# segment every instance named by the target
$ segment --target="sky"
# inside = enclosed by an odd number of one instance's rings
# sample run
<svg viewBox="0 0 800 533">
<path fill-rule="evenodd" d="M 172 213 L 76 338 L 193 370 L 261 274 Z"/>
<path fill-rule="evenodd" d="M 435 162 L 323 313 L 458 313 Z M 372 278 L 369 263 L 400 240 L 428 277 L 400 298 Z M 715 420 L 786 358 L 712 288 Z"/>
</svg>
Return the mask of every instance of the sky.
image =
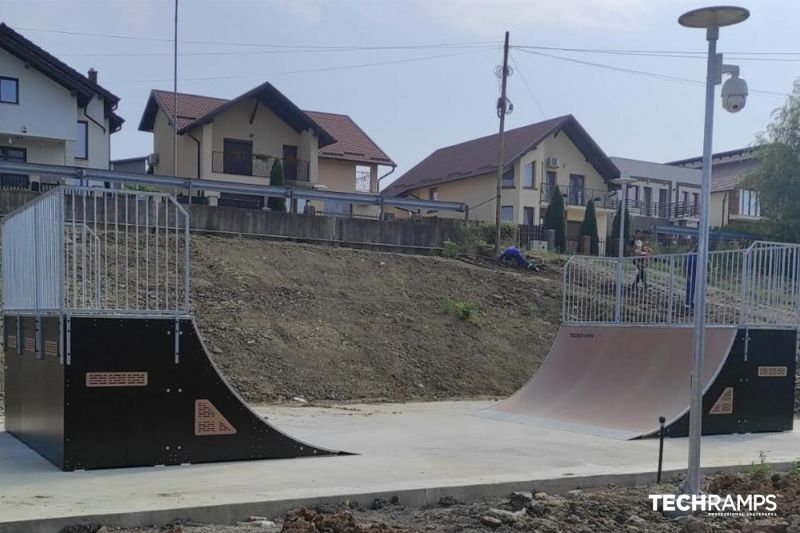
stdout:
<svg viewBox="0 0 800 533">
<path fill-rule="evenodd" d="M 178 91 L 231 99 L 268 80 L 302 109 L 349 114 L 398 165 L 397 171 L 381 183 L 383 187 L 438 148 L 498 132 L 495 104 L 500 90 L 494 68 L 502 62 L 502 34 L 510 31 L 512 73 L 507 90 L 515 109 L 506 122 L 507 130 L 571 112 L 608 155 L 663 162 L 701 155 L 706 44 L 704 30 L 682 28 L 676 21 L 682 12 L 704 5 L 688 0 L 179 0 Z M 98 69 L 100 84 L 122 98 L 117 112 L 127 121 L 112 138 L 112 158 L 143 156 L 152 151 L 152 135 L 137 129 L 150 89 L 172 89 L 172 46 L 174 6 L 173 0 L 0 0 L 0 19 L 80 72 Z M 715 102 L 714 152 L 748 146 L 767 125 L 773 110 L 782 105 L 800 71 L 800 42 L 797 37 L 800 3 L 795 0 L 741 0 L 752 16 L 740 25 L 721 29 L 718 50 L 726 54 L 726 63 L 737 63 L 752 92 L 743 111 L 730 115 Z"/>
</svg>

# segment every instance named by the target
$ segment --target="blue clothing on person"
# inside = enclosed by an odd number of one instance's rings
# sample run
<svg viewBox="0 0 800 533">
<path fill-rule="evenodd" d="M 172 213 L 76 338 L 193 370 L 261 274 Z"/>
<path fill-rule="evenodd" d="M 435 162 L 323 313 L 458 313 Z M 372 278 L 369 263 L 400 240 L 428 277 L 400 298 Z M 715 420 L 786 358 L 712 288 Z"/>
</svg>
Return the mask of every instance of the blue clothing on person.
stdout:
<svg viewBox="0 0 800 533">
<path fill-rule="evenodd" d="M 505 250 L 500 257 L 502 263 L 523 268 L 530 270 L 533 269 L 533 265 L 523 255 L 518 248 L 512 246 Z"/>
<path fill-rule="evenodd" d="M 694 307 L 696 277 L 697 265 L 697 253 L 692 253 L 685 256 L 684 268 L 684 272 L 686 276 L 686 305 L 692 308 Z"/>
</svg>

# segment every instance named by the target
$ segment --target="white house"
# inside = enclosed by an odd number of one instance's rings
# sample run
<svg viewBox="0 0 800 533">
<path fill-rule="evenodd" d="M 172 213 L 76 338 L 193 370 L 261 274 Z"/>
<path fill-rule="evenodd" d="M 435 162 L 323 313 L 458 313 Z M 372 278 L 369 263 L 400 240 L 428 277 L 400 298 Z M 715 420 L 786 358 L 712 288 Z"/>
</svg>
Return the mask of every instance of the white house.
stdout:
<svg viewBox="0 0 800 533">
<path fill-rule="evenodd" d="M 0 161 L 15 161 L 108 169 L 110 161 L 110 135 L 119 130 L 124 120 L 114 112 L 120 99 L 98 84 L 96 71 L 90 69 L 88 76 L 84 76 L 42 49 L 3 23 L 0 23 Z M 40 179 L 36 176 L 3 173 L 0 177 L 0 186 L 38 189 Z"/>
</svg>

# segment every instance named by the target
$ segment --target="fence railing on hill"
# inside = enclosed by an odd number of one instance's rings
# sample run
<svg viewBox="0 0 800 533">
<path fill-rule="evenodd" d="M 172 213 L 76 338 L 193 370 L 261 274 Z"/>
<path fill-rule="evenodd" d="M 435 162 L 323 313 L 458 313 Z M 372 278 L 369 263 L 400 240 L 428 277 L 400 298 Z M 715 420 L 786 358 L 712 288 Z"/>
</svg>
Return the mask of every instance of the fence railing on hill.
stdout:
<svg viewBox="0 0 800 533">
<path fill-rule="evenodd" d="M 615 258 L 574 256 L 568 261 L 564 271 L 563 292 L 563 322 L 568 323 L 608 323 L 690 325 L 694 319 L 694 304 L 696 285 L 697 253 L 686 253 L 643 257 L 626 257 L 621 260 L 623 282 L 619 304 L 616 298 L 616 277 L 619 260 Z M 800 245 L 762 242 L 757 242 L 744 250 L 710 252 L 709 256 L 706 299 L 706 323 L 710 325 L 781 326 L 797 328 L 800 312 Z"/>
</svg>

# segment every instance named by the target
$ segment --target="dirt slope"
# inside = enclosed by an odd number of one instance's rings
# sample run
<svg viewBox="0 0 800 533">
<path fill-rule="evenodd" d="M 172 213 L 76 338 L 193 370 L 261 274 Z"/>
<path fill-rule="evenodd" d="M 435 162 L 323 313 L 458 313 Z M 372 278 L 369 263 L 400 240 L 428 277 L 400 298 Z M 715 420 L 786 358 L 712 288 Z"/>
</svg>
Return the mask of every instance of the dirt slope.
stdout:
<svg viewBox="0 0 800 533">
<path fill-rule="evenodd" d="M 560 273 L 555 267 L 540 275 L 477 267 L 456 260 L 243 239 L 199 236 L 193 238 L 192 304 L 202 332 L 226 376 L 250 402 L 290 399 L 297 396 L 310 400 L 389 399 L 423 399 L 507 395 L 529 378 L 544 357 L 555 335 L 560 313 Z M 467 300 L 478 307 L 475 323 L 441 312 L 444 300 Z"/>
</svg>

